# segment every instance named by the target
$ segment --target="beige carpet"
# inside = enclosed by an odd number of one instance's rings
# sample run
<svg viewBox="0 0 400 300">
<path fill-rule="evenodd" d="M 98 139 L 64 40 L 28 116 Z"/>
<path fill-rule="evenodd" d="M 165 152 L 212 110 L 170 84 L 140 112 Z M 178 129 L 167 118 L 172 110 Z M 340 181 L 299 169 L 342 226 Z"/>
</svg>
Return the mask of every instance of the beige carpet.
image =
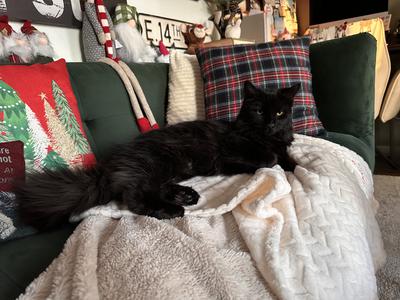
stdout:
<svg viewBox="0 0 400 300">
<path fill-rule="evenodd" d="M 387 261 L 384 267 L 379 271 L 377 275 L 379 296 L 381 300 L 396 299 L 396 300 L 400 299 L 400 176 L 394 176 L 374 175 L 375 193 L 375 198 L 379 201 L 380 205 L 377 216 L 377 219 L 381 229 L 383 237 L 385 249 L 387 253 Z"/>
</svg>

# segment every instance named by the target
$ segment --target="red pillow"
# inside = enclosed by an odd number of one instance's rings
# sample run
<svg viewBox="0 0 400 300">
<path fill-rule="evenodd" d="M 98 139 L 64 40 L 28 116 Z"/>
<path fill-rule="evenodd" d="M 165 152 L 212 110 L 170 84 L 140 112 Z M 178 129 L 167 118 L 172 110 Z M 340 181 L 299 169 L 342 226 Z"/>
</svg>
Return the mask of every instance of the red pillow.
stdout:
<svg viewBox="0 0 400 300">
<path fill-rule="evenodd" d="M 67 166 L 72 167 L 82 166 L 86 167 L 93 164 L 95 159 L 84 132 L 76 99 L 71 86 L 65 60 L 61 59 L 47 64 L 37 64 L 29 66 L 19 65 L 0 66 L 0 142 L 17 141 L 23 141 L 25 164 L 27 170 L 39 170 L 43 168 L 54 169 Z"/>
</svg>

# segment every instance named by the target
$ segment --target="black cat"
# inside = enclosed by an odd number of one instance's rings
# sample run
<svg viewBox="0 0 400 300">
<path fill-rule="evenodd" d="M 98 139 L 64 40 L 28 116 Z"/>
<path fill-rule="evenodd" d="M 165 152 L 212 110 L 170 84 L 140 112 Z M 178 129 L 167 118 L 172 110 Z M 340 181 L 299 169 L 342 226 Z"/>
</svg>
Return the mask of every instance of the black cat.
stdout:
<svg viewBox="0 0 400 300">
<path fill-rule="evenodd" d="M 229 175 L 243 173 L 253 173 L 260 167 L 271 167 L 278 163 L 286 170 L 294 170 L 294 164 L 287 155 L 287 148 L 293 140 L 291 111 L 292 112 L 293 99 L 299 88 L 299 84 L 272 92 L 266 92 L 253 86 L 249 81 L 244 84 L 244 100 L 236 122 L 214 121 L 200 121 L 186 122 L 142 134 L 129 143 L 118 147 L 108 159 L 100 162 L 91 170 L 76 170 L 64 169 L 56 171 L 46 170 L 42 173 L 35 173 L 27 176 L 26 182 L 16 186 L 15 191 L 21 218 L 25 223 L 41 229 L 50 228 L 67 221 L 71 214 L 78 214 L 94 206 L 108 203 L 112 200 L 121 201 L 133 212 L 162 219 L 184 216 L 184 205 L 192 205 L 197 203 L 200 195 L 192 188 L 179 185 L 180 181 L 196 176 L 206 176 L 220 174 Z"/>
</svg>

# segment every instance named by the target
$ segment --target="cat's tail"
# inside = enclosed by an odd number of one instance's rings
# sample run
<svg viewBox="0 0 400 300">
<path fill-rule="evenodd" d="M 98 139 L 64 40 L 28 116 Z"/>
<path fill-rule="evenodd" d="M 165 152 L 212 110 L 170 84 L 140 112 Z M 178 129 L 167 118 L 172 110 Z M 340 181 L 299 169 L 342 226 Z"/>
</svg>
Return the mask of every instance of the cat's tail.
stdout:
<svg viewBox="0 0 400 300">
<path fill-rule="evenodd" d="M 54 171 L 48 170 L 27 175 L 25 182 L 16 184 L 14 190 L 18 207 L 18 212 L 22 222 L 42 230 L 52 228 L 67 222 L 70 216 L 81 213 L 90 208 L 100 204 L 108 203 L 111 199 L 111 197 L 106 178 L 97 166 L 93 168 L 86 170 L 80 169 L 76 170 L 64 169 Z"/>
</svg>

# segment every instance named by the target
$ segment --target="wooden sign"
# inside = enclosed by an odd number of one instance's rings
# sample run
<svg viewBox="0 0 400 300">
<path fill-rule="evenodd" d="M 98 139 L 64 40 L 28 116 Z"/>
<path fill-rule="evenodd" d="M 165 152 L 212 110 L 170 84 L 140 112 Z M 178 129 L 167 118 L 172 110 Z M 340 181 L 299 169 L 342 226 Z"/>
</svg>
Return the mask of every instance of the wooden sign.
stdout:
<svg viewBox="0 0 400 300">
<path fill-rule="evenodd" d="M 145 14 L 139 14 L 139 20 L 141 24 L 143 30 L 142 35 L 148 43 L 154 46 L 158 46 L 160 41 L 163 41 L 164 45 L 169 48 L 183 49 L 187 49 L 187 45 L 185 44 L 183 35 L 181 34 L 180 27 L 183 24 L 192 24 L 192 23 L 174 19 L 166 18 L 163 17 Z"/>
<path fill-rule="evenodd" d="M 82 24 L 82 14 L 83 0 L 0 0 L 0 15 L 8 15 L 9 19 L 13 21 L 20 21 L 29 20 L 36 24 L 41 24 L 66 27 L 81 28 Z M 111 15 L 114 13 L 115 6 L 120 3 L 126 3 L 126 0 L 104 0 L 104 3 Z"/>
</svg>

